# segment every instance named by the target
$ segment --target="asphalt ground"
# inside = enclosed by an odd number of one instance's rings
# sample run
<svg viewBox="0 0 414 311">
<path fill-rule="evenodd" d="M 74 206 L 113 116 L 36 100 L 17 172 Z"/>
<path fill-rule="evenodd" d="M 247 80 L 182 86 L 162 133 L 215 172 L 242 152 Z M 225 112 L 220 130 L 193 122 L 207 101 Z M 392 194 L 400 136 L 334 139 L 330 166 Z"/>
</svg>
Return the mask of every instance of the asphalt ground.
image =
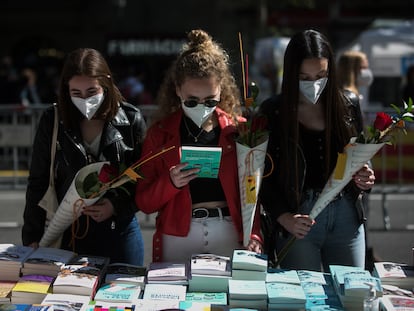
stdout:
<svg viewBox="0 0 414 311">
<path fill-rule="evenodd" d="M 369 230 L 368 235 L 369 244 L 373 248 L 375 256 L 379 259 L 385 261 L 391 261 L 403 263 L 414 264 L 414 194 L 388 194 L 386 203 L 389 217 L 389 230 L 385 229 L 382 207 L 382 195 L 374 193 L 370 195 L 370 205 L 368 226 Z M 21 244 L 21 228 L 23 221 L 22 217 L 25 203 L 25 188 L 14 190 L 0 189 L 0 243 L 8 243 Z M 152 236 L 154 231 L 155 215 L 146 215 L 139 211 L 137 214 L 141 227 L 145 245 L 145 250 L 144 265 L 148 265 L 151 261 L 152 251 Z"/>
</svg>

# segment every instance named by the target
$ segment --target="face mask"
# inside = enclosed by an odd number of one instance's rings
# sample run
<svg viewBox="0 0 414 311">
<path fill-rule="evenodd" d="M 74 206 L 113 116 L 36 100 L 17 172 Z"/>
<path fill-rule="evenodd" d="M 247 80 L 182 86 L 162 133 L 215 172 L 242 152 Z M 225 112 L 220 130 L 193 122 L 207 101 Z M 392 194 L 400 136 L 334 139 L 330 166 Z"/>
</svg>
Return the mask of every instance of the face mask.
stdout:
<svg viewBox="0 0 414 311">
<path fill-rule="evenodd" d="M 182 107 L 185 114 L 187 116 L 200 128 L 201 128 L 202 124 L 209 118 L 216 108 L 216 106 L 214 107 L 207 107 L 203 104 L 198 104 L 197 106 L 193 107 L 187 107 L 183 104 L 182 103 Z"/>
<path fill-rule="evenodd" d="M 369 69 L 361 69 L 360 73 L 357 77 L 357 85 L 360 86 L 365 86 L 367 87 L 371 85 L 373 81 L 373 74 L 371 70 Z"/>
<path fill-rule="evenodd" d="M 73 103 L 85 117 L 89 120 L 92 118 L 101 105 L 104 99 L 104 95 L 103 93 L 99 93 L 95 95 L 85 99 L 77 97 L 71 97 L 71 99 Z"/>
<path fill-rule="evenodd" d="M 300 80 L 299 83 L 299 87 L 300 91 L 305 98 L 313 104 L 316 104 L 327 83 L 328 78 L 325 77 L 314 81 L 310 81 Z"/>
</svg>

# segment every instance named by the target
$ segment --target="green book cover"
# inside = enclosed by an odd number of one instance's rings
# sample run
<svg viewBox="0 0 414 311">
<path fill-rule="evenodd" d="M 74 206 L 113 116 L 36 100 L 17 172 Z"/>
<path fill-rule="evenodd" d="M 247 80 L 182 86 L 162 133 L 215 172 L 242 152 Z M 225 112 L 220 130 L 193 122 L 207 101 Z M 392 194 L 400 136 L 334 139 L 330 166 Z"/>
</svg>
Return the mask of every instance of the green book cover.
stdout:
<svg viewBox="0 0 414 311">
<path fill-rule="evenodd" d="M 208 178 L 217 178 L 219 171 L 221 159 L 222 149 L 221 147 L 210 147 L 188 146 L 181 146 L 181 163 L 187 162 L 188 164 L 185 168 L 185 170 L 195 168 L 200 168 L 198 175 L 199 177 Z"/>
</svg>

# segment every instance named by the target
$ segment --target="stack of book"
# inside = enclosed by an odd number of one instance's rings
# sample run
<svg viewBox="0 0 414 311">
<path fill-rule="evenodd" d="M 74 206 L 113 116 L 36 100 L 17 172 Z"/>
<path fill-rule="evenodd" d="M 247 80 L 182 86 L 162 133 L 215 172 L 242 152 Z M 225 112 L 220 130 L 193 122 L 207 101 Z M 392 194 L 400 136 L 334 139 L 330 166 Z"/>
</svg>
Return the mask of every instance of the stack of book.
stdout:
<svg viewBox="0 0 414 311">
<path fill-rule="evenodd" d="M 53 283 L 53 293 L 83 295 L 93 298 L 97 290 L 100 286 L 104 277 L 109 261 L 109 257 L 82 255 L 77 255 L 65 265 L 61 269 Z"/>
<path fill-rule="evenodd" d="M 373 275 L 381 279 L 382 284 L 394 285 L 411 291 L 414 287 L 414 266 L 399 263 L 391 262 L 375 262 L 374 265 Z"/>
<path fill-rule="evenodd" d="M 16 284 L 18 282 L 16 281 L 4 281 L 0 280 L 0 303 L 9 303 L 11 302 L 11 298 L 12 290 Z"/>
<path fill-rule="evenodd" d="M 213 254 L 193 254 L 191 258 L 190 265 L 189 291 L 194 292 L 228 292 L 228 281 L 231 277 L 231 259 L 226 256 L 221 256 Z"/>
<path fill-rule="evenodd" d="M 260 254 L 246 250 L 238 249 L 233 251 L 232 262 L 232 279 L 237 280 L 261 280 L 265 282 L 268 265 L 268 259 L 266 255 Z"/>
<path fill-rule="evenodd" d="M 382 287 L 380 279 L 372 276 L 370 272 L 361 268 L 349 266 L 337 265 L 330 265 L 330 271 L 335 289 L 340 299 L 343 306 L 346 310 L 363 310 L 363 300 L 369 295 L 370 287 L 368 284 L 372 284 L 375 288 L 377 297 L 382 297 Z"/>
<path fill-rule="evenodd" d="M 304 290 L 301 285 L 299 277 L 296 270 L 269 269 L 266 276 L 266 287 L 268 298 L 268 303 L 267 307 L 269 310 L 278 309 L 304 309 L 305 307 L 306 298 Z"/>
<path fill-rule="evenodd" d="M 53 277 L 49 276 L 41 275 L 29 275 L 20 277 L 15 286 L 13 287 L 11 297 L 11 303 L 16 304 L 40 304 L 46 296 L 47 294 L 52 293 L 52 289 Z"/>
<path fill-rule="evenodd" d="M 64 265 L 75 256 L 75 253 L 71 251 L 56 248 L 48 247 L 39 247 L 30 254 L 23 263 L 22 271 L 22 275 L 26 275 L 37 274 L 46 275 L 56 277 L 60 271 L 62 266 Z"/>
<path fill-rule="evenodd" d="M 186 263 L 157 262 L 151 262 L 148 267 L 146 284 L 173 284 L 188 285 L 189 273 L 188 264 Z"/>
<path fill-rule="evenodd" d="M 332 279 L 330 274 L 322 272 L 306 270 L 297 270 L 297 274 L 299 278 L 302 287 L 305 293 L 306 299 L 306 308 L 311 310 L 316 309 L 326 308 L 328 310 L 342 310 L 343 306 L 335 290 Z"/>
<path fill-rule="evenodd" d="M 34 249 L 30 247 L 12 244 L 0 244 L 0 276 L 1 280 L 16 281 L 20 278 L 21 270 L 23 263 L 26 259 L 34 250 Z"/>
<path fill-rule="evenodd" d="M 257 280 L 259 281 L 251 280 L 248 281 L 244 280 L 238 280 L 230 279 L 229 282 L 228 298 L 229 302 L 229 306 L 233 308 L 251 308 L 263 310 L 266 310 L 268 306 L 268 295 L 265 281 Z"/>
</svg>

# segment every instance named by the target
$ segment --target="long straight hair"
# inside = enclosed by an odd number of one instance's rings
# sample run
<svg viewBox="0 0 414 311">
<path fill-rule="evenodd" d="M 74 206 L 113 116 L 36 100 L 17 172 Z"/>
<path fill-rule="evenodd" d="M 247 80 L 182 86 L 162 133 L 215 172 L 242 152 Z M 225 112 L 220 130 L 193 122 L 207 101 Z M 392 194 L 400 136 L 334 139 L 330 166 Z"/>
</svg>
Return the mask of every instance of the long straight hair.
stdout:
<svg viewBox="0 0 414 311">
<path fill-rule="evenodd" d="M 336 73 L 334 54 L 328 40 L 320 33 L 314 30 L 306 30 L 296 34 L 291 39 L 284 54 L 284 65 L 282 87 L 282 103 L 280 112 L 282 116 L 280 125 L 281 131 L 280 135 L 281 139 L 281 158 L 280 177 L 286 187 L 295 186 L 296 195 L 300 197 L 299 175 L 298 166 L 299 126 L 298 115 L 299 93 L 299 76 L 302 63 L 305 59 L 320 58 L 326 58 L 328 61 L 328 80 L 325 88 L 320 97 L 318 104 L 323 105 L 326 129 L 325 131 L 326 147 L 325 154 L 326 164 L 328 168 L 327 175 L 329 175 L 332 162 L 331 156 L 332 148 L 342 149 L 353 134 L 345 122 L 346 109 L 345 100 L 338 87 Z M 292 160 L 294 170 L 292 173 Z"/>
</svg>

